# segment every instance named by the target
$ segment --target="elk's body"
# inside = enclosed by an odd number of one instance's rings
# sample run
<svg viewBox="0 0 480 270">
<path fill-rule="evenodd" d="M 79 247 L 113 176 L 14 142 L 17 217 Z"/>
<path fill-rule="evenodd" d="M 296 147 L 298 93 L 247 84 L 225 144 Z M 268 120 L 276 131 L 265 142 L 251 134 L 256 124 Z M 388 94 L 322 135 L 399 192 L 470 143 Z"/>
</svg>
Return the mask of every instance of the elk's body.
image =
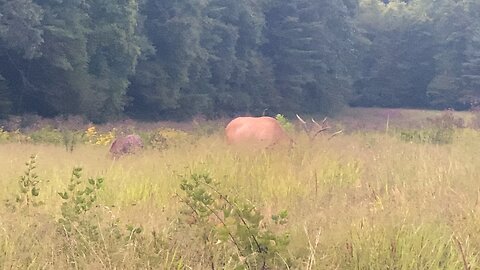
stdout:
<svg viewBox="0 0 480 270">
<path fill-rule="evenodd" d="M 291 143 L 292 141 L 275 118 L 263 116 L 265 117 L 239 117 L 234 119 L 226 126 L 225 131 L 228 144 L 242 144 L 263 147 L 267 147 L 282 143 Z"/>
<path fill-rule="evenodd" d="M 113 143 L 110 148 L 110 152 L 113 157 L 117 158 L 125 154 L 129 154 L 134 153 L 138 150 L 142 148 L 143 148 L 143 143 L 141 137 L 137 135 L 133 134 L 132 135 L 128 135 L 124 137 L 117 138 Z"/>
</svg>

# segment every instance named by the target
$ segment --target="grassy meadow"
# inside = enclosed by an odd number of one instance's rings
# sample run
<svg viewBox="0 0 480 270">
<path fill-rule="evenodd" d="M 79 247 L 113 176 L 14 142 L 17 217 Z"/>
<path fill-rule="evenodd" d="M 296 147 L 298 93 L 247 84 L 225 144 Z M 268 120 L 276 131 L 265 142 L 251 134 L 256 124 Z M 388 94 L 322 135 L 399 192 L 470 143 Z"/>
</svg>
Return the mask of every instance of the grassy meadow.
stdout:
<svg viewBox="0 0 480 270">
<path fill-rule="evenodd" d="M 455 113 L 453 118 L 442 118 L 442 113 L 402 110 L 350 109 L 333 120 L 334 129 L 344 129 L 343 134 L 330 138 L 326 133 L 311 141 L 299 127 L 290 134 L 297 144 L 293 148 L 281 147 L 264 150 L 231 148 L 224 141 L 221 125 L 197 124 L 201 128 L 187 129 L 178 136 L 173 129 L 168 131 L 174 135 L 152 136 L 153 131 L 144 129 L 138 132 L 148 141 L 143 152 L 113 160 L 108 156 L 108 145 L 89 143 L 82 132 L 83 141 L 74 143 L 72 152 L 61 143 L 34 141 L 27 133 L 24 139 L 8 139 L 0 140 L 0 263 L 3 269 L 480 269 L 480 131 L 476 129 L 474 113 Z M 94 195 L 91 204 L 59 196 L 59 192 L 76 192 L 75 185 L 82 186 L 81 180 L 92 187 L 80 195 Z M 36 173 L 38 196 L 19 188 L 19 181 Z M 198 174 L 214 180 L 195 187 Z M 28 172 L 26 164 L 32 154 L 36 155 L 34 168 Z M 82 167 L 81 176 L 71 176 L 74 167 Z M 282 222 L 272 218 L 283 211 Z M 464 119 L 463 127 L 456 125 L 457 119 Z M 232 217 L 225 209 L 232 209 Z"/>
</svg>

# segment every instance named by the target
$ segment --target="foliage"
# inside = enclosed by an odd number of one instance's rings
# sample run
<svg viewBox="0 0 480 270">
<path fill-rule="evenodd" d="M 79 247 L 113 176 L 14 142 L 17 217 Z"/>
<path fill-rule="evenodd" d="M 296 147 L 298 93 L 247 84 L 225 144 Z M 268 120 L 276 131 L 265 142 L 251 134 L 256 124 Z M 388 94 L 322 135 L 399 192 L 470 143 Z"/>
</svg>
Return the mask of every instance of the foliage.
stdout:
<svg viewBox="0 0 480 270">
<path fill-rule="evenodd" d="M 10 132 L 5 131 L 2 126 L 1 128 L 0 126 L 0 141 L 4 141 L 8 140 L 10 136 L 9 133 Z"/>
<path fill-rule="evenodd" d="M 349 93 L 351 80 L 350 78 L 354 60 L 353 37 L 353 29 L 349 19 L 349 8 L 343 1 L 321 1 L 301 0 L 292 2 L 272 1 L 266 12 L 267 27 L 266 34 L 268 42 L 264 47 L 267 55 L 272 61 L 274 67 L 275 87 L 279 89 L 280 107 L 289 112 L 317 112 L 328 113 L 339 109 L 344 103 Z"/>
<path fill-rule="evenodd" d="M 354 47 L 352 40 L 354 29 L 350 21 L 356 10 L 356 2 L 348 0 L 333 3 L 298 0 L 290 4 L 267 0 L 242 2 L 210 0 L 195 2 L 188 1 L 124 0 L 107 1 L 101 0 L 73 1 L 42 0 L 0 1 L 0 42 L 0 115 L 33 113 L 49 117 L 61 115 L 83 115 L 95 123 L 119 118 L 124 113 L 143 119 L 189 118 L 201 114 L 210 118 L 247 113 L 259 114 L 266 108 L 278 111 L 333 112 L 344 104 L 350 89 Z M 276 15 L 276 11 L 282 11 L 282 16 Z M 281 25 L 283 19 L 287 25 Z"/>
<path fill-rule="evenodd" d="M 34 143 L 45 143 L 58 144 L 62 144 L 64 141 L 64 137 L 61 131 L 58 131 L 60 130 L 49 127 L 44 127 L 40 129 L 29 134 L 29 136 Z"/>
<path fill-rule="evenodd" d="M 293 124 L 283 115 L 281 114 L 277 114 L 275 118 L 279 123 L 285 131 L 290 132 L 292 132 L 294 128 Z"/>
<path fill-rule="evenodd" d="M 77 144 L 81 138 L 81 134 L 80 133 L 76 131 L 72 131 L 68 129 L 64 129 L 60 132 L 62 132 L 63 144 L 65 146 L 65 150 L 68 152 L 73 152 L 74 149 Z"/>
<path fill-rule="evenodd" d="M 196 230 L 196 236 L 203 240 L 204 248 L 213 265 L 221 259 L 227 268 L 238 269 L 265 269 L 282 267 L 286 263 L 284 258 L 289 239 L 288 233 L 281 233 L 268 228 L 263 216 L 253 203 L 241 198 L 228 195 L 220 189 L 220 185 L 207 174 L 193 174 L 182 179 L 181 189 L 185 194 L 179 198 L 184 205 L 182 212 L 184 221 Z M 273 215 L 272 219 L 276 225 L 281 226 L 287 223 L 287 211 L 282 211 L 277 215 Z M 225 254 L 227 258 L 215 258 L 219 254 Z"/>
<path fill-rule="evenodd" d="M 362 36 L 360 66 L 360 72 L 354 85 L 355 91 L 351 104 L 357 106 L 404 107 L 424 107 L 428 105 L 427 94 L 427 87 L 434 75 L 434 68 L 432 30 L 431 21 L 424 17 L 425 9 L 416 2 L 406 4 L 399 1 L 393 1 L 386 5 L 379 1 L 363 0 L 360 4 L 360 10 L 356 22 L 361 31 Z"/>
<path fill-rule="evenodd" d="M 153 149 L 163 150 L 172 147 L 178 146 L 186 143 L 192 139 L 187 133 L 183 131 L 170 128 L 163 128 L 156 131 L 152 132 L 149 138 L 149 144 Z"/>
<path fill-rule="evenodd" d="M 480 47 L 480 3 L 473 1 L 427 0 L 396 1 L 356 0 L 329 1 L 297 0 L 292 1 L 266 0 L 255 1 L 211 0 L 193 2 L 185 0 L 159 2 L 155 0 L 90 0 L 82 1 L 30 0 L 4 1 L 0 6 L 0 117 L 32 113 L 50 117 L 80 114 L 97 123 L 117 119 L 125 114 L 142 119 L 186 119 L 201 115 L 212 118 L 244 114 L 259 115 L 267 108 L 276 112 L 329 114 L 339 111 L 346 104 L 362 106 L 468 109 L 479 105 L 480 65 L 478 52 Z"/>
<path fill-rule="evenodd" d="M 13 210 L 22 209 L 27 209 L 31 207 L 36 207 L 44 203 L 38 199 L 40 192 L 39 183 L 40 185 L 41 181 L 36 173 L 36 163 L 37 155 L 31 155 L 29 160 L 25 163 L 26 167 L 24 174 L 20 178 L 18 182 L 19 184 L 19 192 L 16 196 L 14 201 L 10 200 L 6 200 L 6 206 Z"/>
<path fill-rule="evenodd" d="M 23 143 L 32 142 L 32 139 L 27 135 L 22 133 L 18 130 L 13 131 L 9 132 L 0 127 L 0 142 L 12 142 Z"/>
<path fill-rule="evenodd" d="M 93 222 L 85 217 L 91 208 L 94 207 L 97 200 L 97 193 L 102 188 L 104 179 L 102 178 L 89 178 L 84 182 L 81 177 L 82 168 L 78 167 L 73 169 L 69 184 L 67 190 L 63 192 L 59 192 L 58 194 L 64 201 L 61 208 L 62 218 L 58 220 L 68 234 L 77 229 L 75 227 L 89 225 L 85 222 Z M 90 225 L 91 229 L 95 229 L 96 225 Z"/>
<path fill-rule="evenodd" d="M 95 145 L 109 145 L 112 143 L 116 136 L 116 130 L 114 129 L 106 133 L 98 133 L 95 126 L 90 126 L 84 133 L 84 137 L 86 141 L 90 144 Z"/>
<path fill-rule="evenodd" d="M 408 142 L 426 143 L 441 144 L 448 144 L 453 142 L 456 129 L 463 128 L 465 127 L 463 119 L 454 117 L 453 111 L 447 110 L 439 116 L 427 119 L 430 123 L 432 127 L 421 130 L 401 131 L 400 136 L 401 139 Z"/>
</svg>

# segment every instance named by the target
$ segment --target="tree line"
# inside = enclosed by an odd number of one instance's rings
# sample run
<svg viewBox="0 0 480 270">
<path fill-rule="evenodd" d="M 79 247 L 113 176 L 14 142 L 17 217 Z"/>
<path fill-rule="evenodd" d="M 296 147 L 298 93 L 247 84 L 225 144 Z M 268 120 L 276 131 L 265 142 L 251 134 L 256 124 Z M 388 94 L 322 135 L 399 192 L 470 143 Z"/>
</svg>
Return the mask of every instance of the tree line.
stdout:
<svg viewBox="0 0 480 270">
<path fill-rule="evenodd" d="M 0 115 L 34 113 L 49 117 L 60 115 L 83 115 L 93 121 L 106 121 L 125 115 L 141 119 L 185 119 L 198 114 L 213 118 L 247 113 L 259 116 L 267 108 L 272 112 L 332 113 L 347 105 L 362 106 L 445 108 L 467 109 L 477 105 L 480 95 L 480 2 L 473 0 L 424 0 L 396 1 L 360 0 L 241 0 L 0 0 Z"/>
</svg>

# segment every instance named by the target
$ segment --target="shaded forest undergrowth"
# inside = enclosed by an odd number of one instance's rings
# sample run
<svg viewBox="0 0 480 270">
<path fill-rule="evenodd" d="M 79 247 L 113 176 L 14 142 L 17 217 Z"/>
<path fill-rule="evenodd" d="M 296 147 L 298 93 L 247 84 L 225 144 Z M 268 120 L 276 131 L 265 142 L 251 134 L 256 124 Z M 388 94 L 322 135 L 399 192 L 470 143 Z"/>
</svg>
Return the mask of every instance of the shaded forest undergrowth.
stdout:
<svg viewBox="0 0 480 270">
<path fill-rule="evenodd" d="M 148 138 L 147 148 L 141 153 L 113 160 L 108 157 L 105 142 L 110 131 L 101 132 L 91 127 L 78 136 L 79 142 L 64 146 L 67 131 L 40 128 L 29 134 L 3 130 L 0 149 L 2 189 L 0 195 L 4 202 L 0 208 L 0 263 L 3 268 L 23 268 L 62 269 L 70 268 L 131 269 L 135 268 L 164 269 L 378 269 L 387 267 L 401 269 L 474 269 L 479 267 L 479 227 L 478 150 L 480 146 L 480 132 L 474 126 L 476 116 L 449 112 L 416 114 L 410 111 L 356 111 L 357 118 L 363 113 L 370 115 L 369 126 L 379 118 L 379 128 L 359 127 L 349 123 L 348 113 L 335 123 L 340 127 L 350 127 L 344 134 L 329 140 L 327 135 L 312 142 L 301 132 L 292 130 L 291 135 L 297 143 L 293 149 L 254 150 L 248 151 L 233 149 L 225 145 L 220 131 L 211 124 L 198 124 L 204 128 L 184 131 L 172 128 L 144 131 L 143 138 Z M 424 124 L 407 126 L 402 123 L 422 123 L 419 118 L 424 118 Z M 24 141 L 13 140 L 22 136 Z"/>
</svg>

